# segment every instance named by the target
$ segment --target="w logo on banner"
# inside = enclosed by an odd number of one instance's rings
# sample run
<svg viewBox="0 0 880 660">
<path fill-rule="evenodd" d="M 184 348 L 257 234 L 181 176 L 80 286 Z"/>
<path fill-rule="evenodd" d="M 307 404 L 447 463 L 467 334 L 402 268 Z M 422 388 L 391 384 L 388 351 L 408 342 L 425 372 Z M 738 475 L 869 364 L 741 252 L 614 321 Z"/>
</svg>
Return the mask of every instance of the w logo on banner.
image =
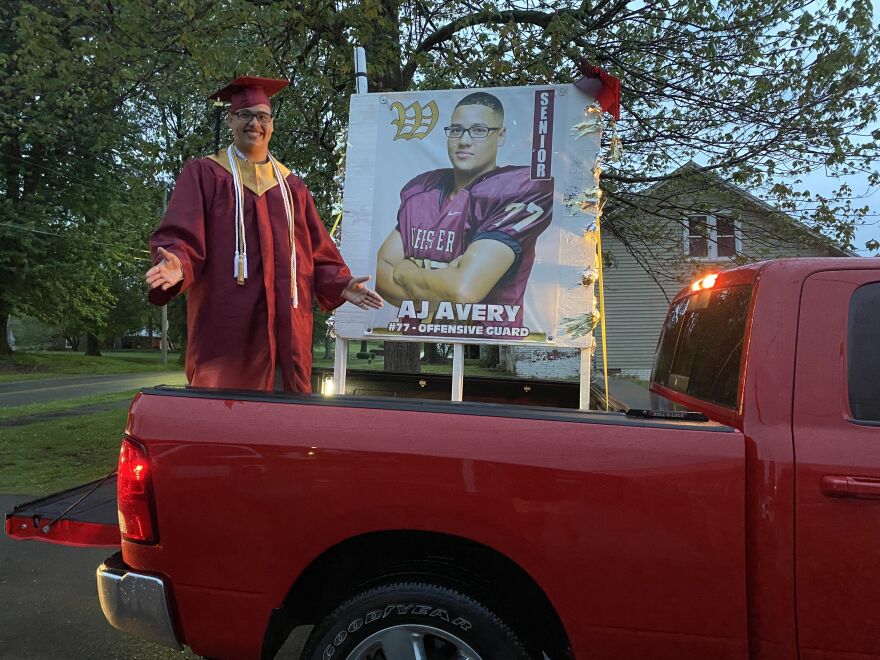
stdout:
<svg viewBox="0 0 880 660">
<path fill-rule="evenodd" d="M 390 109 L 398 115 L 390 123 L 398 128 L 393 140 L 403 139 L 408 140 L 415 138 L 422 139 L 428 135 L 436 125 L 438 120 L 438 108 L 434 100 L 422 106 L 416 101 L 405 107 L 401 102 L 393 102 Z"/>
</svg>

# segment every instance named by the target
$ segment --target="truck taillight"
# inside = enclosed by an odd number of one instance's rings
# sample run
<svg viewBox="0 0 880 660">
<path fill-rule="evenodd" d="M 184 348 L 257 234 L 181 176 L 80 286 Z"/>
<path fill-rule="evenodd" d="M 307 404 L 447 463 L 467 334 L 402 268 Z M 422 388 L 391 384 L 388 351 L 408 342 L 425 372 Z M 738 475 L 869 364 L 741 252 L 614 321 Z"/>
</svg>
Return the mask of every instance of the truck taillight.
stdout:
<svg viewBox="0 0 880 660">
<path fill-rule="evenodd" d="M 119 525 L 122 536 L 127 540 L 144 543 L 156 543 L 156 531 L 154 525 L 150 462 L 144 447 L 128 438 L 124 438 L 121 448 L 118 465 L 117 490 L 117 502 Z"/>
</svg>

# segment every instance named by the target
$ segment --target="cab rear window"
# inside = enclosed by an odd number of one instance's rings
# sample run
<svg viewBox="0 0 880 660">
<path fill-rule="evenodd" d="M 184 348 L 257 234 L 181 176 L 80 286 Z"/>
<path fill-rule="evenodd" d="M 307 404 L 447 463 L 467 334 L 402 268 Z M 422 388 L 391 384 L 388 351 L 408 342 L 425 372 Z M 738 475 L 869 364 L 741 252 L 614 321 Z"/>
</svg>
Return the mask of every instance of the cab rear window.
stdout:
<svg viewBox="0 0 880 660">
<path fill-rule="evenodd" d="M 880 282 L 863 285 L 855 291 L 850 301 L 848 336 L 848 387 L 851 412 L 855 419 L 876 422 L 880 422 L 880 344 Z"/>
<path fill-rule="evenodd" d="M 709 289 L 688 296 L 675 303 L 668 316 L 661 338 L 655 361 L 652 379 L 656 383 L 690 396 L 732 409 L 736 407 L 739 378 L 749 305 L 752 291 L 751 285 Z"/>
</svg>

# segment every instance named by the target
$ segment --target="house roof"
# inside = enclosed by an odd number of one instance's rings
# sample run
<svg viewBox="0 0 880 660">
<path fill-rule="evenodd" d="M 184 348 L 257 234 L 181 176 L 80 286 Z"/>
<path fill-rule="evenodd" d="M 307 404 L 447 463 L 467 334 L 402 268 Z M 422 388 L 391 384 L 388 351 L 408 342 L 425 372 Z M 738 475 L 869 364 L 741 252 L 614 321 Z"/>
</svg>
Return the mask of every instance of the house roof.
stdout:
<svg viewBox="0 0 880 660">
<path fill-rule="evenodd" d="M 731 183 L 720 176 L 716 171 L 703 168 L 691 160 L 671 173 L 669 178 L 660 181 L 649 187 L 645 193 L 657 193 L 665 188 L 683 180 L 696 176 L 703 177 L 711 181 L 712 185 L 738 196 L 745 202 L 761 211 L 784 219 L 799 231 L 803 232 L 822 244 L 829 251 L 840 256 L 860 256 L 856 252 L 842 248 L 831 239 L 820 232 L 806 225 L 795 217 L 771 205 L 745 190 Z"/>
</svg>

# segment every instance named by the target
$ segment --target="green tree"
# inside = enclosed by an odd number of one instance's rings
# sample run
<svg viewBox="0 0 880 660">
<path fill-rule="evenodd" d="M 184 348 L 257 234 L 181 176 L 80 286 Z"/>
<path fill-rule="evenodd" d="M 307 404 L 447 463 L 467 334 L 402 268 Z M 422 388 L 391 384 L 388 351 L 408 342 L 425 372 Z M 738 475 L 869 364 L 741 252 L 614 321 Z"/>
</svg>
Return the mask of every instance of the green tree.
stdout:
<svg viewBox="0 0 880 660">
<path fill-rule="evenodd" d="M 480 3 L 369 1 L 362 4 L 367 23 L 354 31 L 368 47 L 374 90 L 422 87 L 515 85 L 571 80 L 577 76 L 574 66 L 582 56 L 622 79 L 623 116 L 617 127 L 628 153 L 620 163 L 607 163 L 603 177 L 606 195 L 620 205 L 652 204 L 654 200 L 639 195 L 655 183 L 674 176 L 679 167 L 693 159 L 751 192 L 760 193 L 783 210 L 795 214 L 842 245 L 852 244 L 854 226 L 866 214 L 845 185 L 831 198 L 809 193 L 797 180 L 812 172 L 824 172 L 831 177 L 870 171 L 873 186 L 880 182 L 877 172 L 877 115 L 880 37 L 872 24 L 871 4 L 860 0 L 820 5 L 811 2 L 675 0 L 635 5 L 621 2 L 534 2 Z"/>
<path fill-rule="evenodd" d="M 144 294 L 143 272 L 145 263 L 139 261 L 135 262 L 120 262 L 118 273 L 112 279 L 110 291 L 115 303 L 108 312 L 102 329 L 101 338 L 107 340 L 133 333 L 148 327 L 159 329 L 159 313 L 149 305 Z"/>
<path fill-rule="evenodd" d="M 114 302 L 110 288 L 116 264 L 143 256 L 141 239 L 147 217 L 155 217 L 156 209 L 144 203 L 154 185 L 145 166 L 145 142 L 133 102 L 164 63 L 158 32 L 145 39 L 146 26 L 167 26 L 160 13 L 146 3 L 55 2 L 14 0 L 4 6 L 4 21 L 0 30 L 0 91 L 2 126 L 0 133 L 0 328 L 12 312 L 26 313 L 48 321 L 61 321 L 67 327 L 78 325 L 93 335 L 98 335 Z M 10 351 L 3 335 L 0 352 Z"/>
<path fill-rule="evenodd" d="M 330 141 L 325 138 L 344 123 L 346 89 L 350 88 L 351 46 L 366 46 L 371 91 L 533 84 L 576 80 L 576 65 L 583 57 L 622 79 L 623 116 L 617 127 L 626 149 L 626 157 L 618 163 L 606 163 L 602 186 L 607 200 L 621 209 L 658 211 L 664 200 L 653 199 L 649 191 L 656 183 L 681 176 L 680 167 L 692 160 L 773 204 L 843 246 L 851 246 L 855 227 L 868 211 L 844 184 L 835 196 L 819 196 L 804 188 L 802 178 L 819 171 L 832 178 L 865 171 L 877 186 L 877 114 L 880 38 L 871 23 L 871 4 L 862 0 L 818 4 L 802 0 L 668 0 L 637 4 L 605 1 L 557 2 L 534 0 L 499 2 L 457 2 L 422 0 L 378 0 L 300 3 L 287 23 L 281 16 L 290 4 L 265 0 L 257 4 L 263 17 L 279 11 L 277 24 L 262 27 L 263 43 L 298 82 L 297 119 L 311 129 L 308 155 L 311 163 L 326 164 Z M 659 267 L 650 248 L 651 232 L 629 222 L 608 225 L 649 271 Z M 691 209 L 678 206 L 668 218 L 680 224 Z"/>
<path fill-rule="evenodd" d="M 512 1 L 508 2 L 457 2 L 422 0 L 379 0 L 297 3 L 263 0 L 251 2 L 252 11 L 241 34 L 254 45 L 248 55 L 268 56 L 271 68 L 295 81 L 286 103 L 295 98 L 285 133 L 298 139 L 287 158 L 309 170 L 329 164 L 335 133 L 344 125 L 351 82 L 351 46 L 366 46 L 371 91 L 565 82 L 579 77 L 575 65 L 584 57 L 623 79 L 623 116 L 617 127 L 628 150 L 623 162 L 607 164 L 604 177 L 608 194 L 630 204 L 633 194 L 669 177 L 691 159 L 794 213 L 844 244 L 852 239 L 852 226 L 863 214 L 846 188 L 833 198 L 822 198 L 802 189 L 796 179 L 816 170 L 835 176 L 869 170 L 876 184 L 878 72 L 880 36 L 872 25 L 871 3 L 860 0 L 822 5 L 804 1 L 665 0 L 657 3 Z"/>
<path fill-rule="evenodd" d="M 582 56 L 622 79 L 623 116 L 617 127 L 627 153 L 620 163 L 606 163 L 603 183 L 607 198 L 620 207 L 649 208 L 656 204 L 647 191 L 654 184 L 672 177 L 690 159 L 772 203 L 843 245 L 852 243 L 854 226 L 867 211 L 846 188 L 827 199 L 808 192 L 798 180 L 817 170 L 836 176 L 865 170 L 877 186 L 877 111 L 880 39 L 871 24 L 871 5 L 863 0 L 817 4 L 800 0 L 665 0 L 649 3 L 524 0 L 501 2 L 450 2 L 446 0 L 229 0 L 61 2 L 11 0 L 0 29 L 0 196 L 0 328 L 12 309 L 47 318 L 58 304 L 56 282 L 72 271 L 62 254 L 84 255 L 78 244 L 95 250 L 76 265 L 93 271 L 93 295 L 81 298 L 98 329 L 114 299 L 108 279 L 123 250 L 130 260 L 143 255 L 142 231 L 154 225 L 161 209 L 161 186 L 170 186 L 186 159 L 210 152 L 213 141 L 212 109 L 203 96 L 236 75 L 246 73 L 285 77 L 293 83 L 278 99 L 273 153 L 308 182 L 326 220 L 339 187 L 334 183 L 336 138 L 347 123 L 348 95 L 352 87 L 352 45 L 366 46 L 371 91 L 528 84 L 573 81 Z M 609 225 L 636 253 L 651 235 L 627 223 Z M 651 269 L 649 250 L 641 259 Z"/>
</svg>

